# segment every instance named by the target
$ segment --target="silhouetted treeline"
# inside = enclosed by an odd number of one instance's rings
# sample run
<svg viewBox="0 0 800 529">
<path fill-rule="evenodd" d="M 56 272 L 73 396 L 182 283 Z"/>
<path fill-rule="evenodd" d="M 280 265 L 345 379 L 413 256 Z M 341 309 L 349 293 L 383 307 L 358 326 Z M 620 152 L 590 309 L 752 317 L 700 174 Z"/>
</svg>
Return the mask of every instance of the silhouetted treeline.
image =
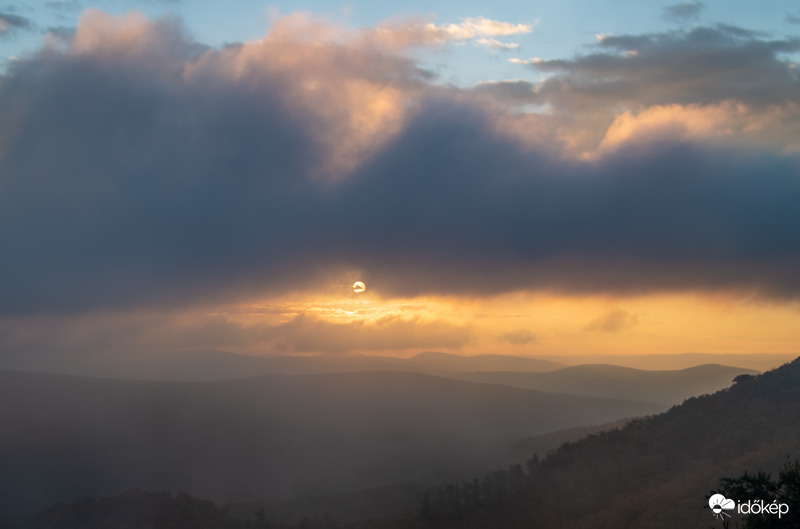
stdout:
<svg viewBox="0 0 800 529">
<path fill-rule="evenodd" d="M 276 524 L 269 521 L 267 513 L 262 509 L 245 518 L 233 515 L 227 507 L 220 507 L 210 501 L 196 498 L 185 493 L 151 492 L 134 487 L 120 495 L 98 498 L 87 498 L 69 503 L 62 503 L 21 518 L 0 520 L 0 526 L 4 529 L 390 529 L 413 528 L 419 523 L 413 518 L 401 517 L 391 520 L 370 520 L 346 523 L 327 515 L 305 517 L 291 524 Z"/>
<path fill-rule="evenodd" d="M 426 524 L 442 527 L 460 523 L 466 519 L 473 518 L 472 525 L 480 525 L 490 520 L 495 520 L 508 515 L 510 511 L 517 509 L 532 481 L 525 473 L 520 465 L 514 465 L 505 470 L 499 470 L 486 474 L 483 478 L 461 483 L 449 484 L 425 492 L 421 501 L 420 518 Z M 529 469 L 539 462 L 532 460 Z"/>
<path fill-rule="evenodd" d="M 752 473 L 746 471 L 740 478 L 721 478 L 718 492 L 722 494 L 727 498 L 734 498 L 741 502 L 745 501 L 760 500 L 768 506 L 774 503 L 780 506 L 785 506 L 786 511 L 777 516 L 773 513 L 765 514 L 761 513 L 745 516 L 741 525 L 742 529 L 774 529 L 796 528 L 800 527 L 800 460 L 787 461 L 779 472 L 777 479 L 773 479 L 772 474 L 764 471 Z"/>
<path fill-rule="evenodd" d="M 227 511 L 216 506 L 213 502 L 192 497 L 184 493 L 174 495 L 168 492 L 149 492 L 138 489 L 131 489 L 118 496 L 104 497 L 99 499 L 87 498 L 71 503 L 62 503 L 28 516 L 12 521 L 6 521 L 4 526 L 13 529 L 182 529 L 189 527 L 196 529 L 267 529 L 271 526 L 263 520 L 246 521 L 232 518 Z"/>
</svg>

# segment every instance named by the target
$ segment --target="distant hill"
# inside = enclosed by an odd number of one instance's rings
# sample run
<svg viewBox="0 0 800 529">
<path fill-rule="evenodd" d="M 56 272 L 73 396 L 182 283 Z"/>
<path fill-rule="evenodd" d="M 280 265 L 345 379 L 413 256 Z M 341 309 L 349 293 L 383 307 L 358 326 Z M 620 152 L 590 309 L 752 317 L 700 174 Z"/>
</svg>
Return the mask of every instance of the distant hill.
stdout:
<svg viewBox="0 0 800 529">
<path fill-rule="evenodd" d="M 551 357 L 545 356 L 539 357 L 570 365 L 593 364 L 609 364 L 647 370 L 678 370 L 705 364 L 715 364 L 732 366 L 760 371 L 770 370 L 793 360 L 800 352 L 794 354 L 760 353 L 747 354 L 705 353 L 653 354 L 620 355 L 606 354 L 575 355 Z"/>
<path fill-rule="evenodd" d="M 589 436 L 577 442 L 563 445 L 543 459 L 534 459 L 519 467 L 496 471 L 474 480 L 441 487 L 427 495 L 420 508 L 427 527 L 494 527 L 498 529 L 535 526 L 553 529 L 656 528 L 691 527 L 703 528 L 722 525 L 712 518 L 706 501 L 709 492 L 718 488 L 720 477 L 738 477 L 745 471 L 775 471 L 786 461 L 787 455 L 800 456 L 800 358 L 775 370 L 756 376 L 741 375 L 732 387 L 710 395 L 692 398 L 660 415 L 632 421 L 623 428 Z"/>
<path fill-rule="evenodd" d="M 0 371 L 0 517 L 36 509 L 64 500 L 118 493 L 134 485 L 149 490 L 181 491 L 212 500 L 268 499 L 346 491 L 399 483 L 429 483 L 462 478 L 506 461 L 508 444 L 518 439 L 557 430 L 657 412 L 657 406 L 633 402 L 559 395 L 497 385 L 473 383 L 413 373 L 381 372 L 292 376 L 275 375 L 202 383 L 132 381 Z"/>
<path fill-rule="evenodd" d="M 0 356 L 0 369 L 143 380 L 186 381 L 210 381 L 275 373 L 286 374 L 310 374 L 370 371 L 409 371 L 432 374 L 476 372 L 550 372 L 569 366 L 606 364 L 645 370 L 680 370 L 706 364 L 724 365 L 759 371 L 770 369 L 791 360 L 793 356 L 776 354 L 705 354 L 695 353 L 660 355 L 598 355 L 535 357 L 487 354 L 469 356 L 439 352 L 424 352 L 406 359 L 386 356 L 357 354 L 313 355 L 247 355 L 218 350 L 154 351 L 124 351 L 96 353 L 28 351 L 16 352 L 4 350 Z"/>
<path fill-rule="evenodd" d="M 486 371 L 522 371 L 531 372 L 548 371 L 564 367 L 566 364 L 549 360 L 501 355 L 485 355 L 467 356 L 434 352 L 422 353 L 407 359 L 383 356 L 355 354 L 319 355 L 300 356 L 296 355 L 248 355 L 216 350 L 192 350 L 175 352 L 136 352 L 113 354 L 87 354 L 13 355 L 5 353 L 0 359 L 0 369 L 141 380 L 186 381 L 205 381 L 240 378 L 265 374 L 312 374 L 372 371 L 410 371 L 424 373 Z"/>
<path fill-rule="evenodd" d="M 667 407 L 681 402 L 687 398 L 717 391 L 730 386 L 735 377 L 742 374 L 757 374 L 757 371 L 734 367 L 717 365 L 704 365 L 680 370 L 650 371 L 610 365 L 578 365 L 543 373 L 497 372 L 453 373 L 453 378 L 478 382 L 503 384 L 510 386 L 543 391 L 585 396 L 628 400 L 632 399 L 660 404 Z"/>
<path fill-rule="evenodd" d="M 512 356 L 496 354 L 488 354 L 468 356 L 437 352 L 425 352 L 414 356 L 405 361 L 409 369 L 416 370 L 424 370 L 434 372 L 442 372 L 505 371 L 534 372 L 552 371 L 564 367 L 564 363 L 528 357 Z"/>
<path fill-rule="evenodd" d="M 0 369 L 74 375 L 141 380 L 184 381 L 205 381 L 240 378 L 265 374 L 306 374 L 393 370 L 400 371 L 409 370 L 404 359 L 398 358 L 355 354 L 337 355 L 246 355 L 217 350 L 190 350 L 184 351 L 149 352 L 94 353 L 61 355 L 55 354 L 4 356 L 0 357 Z"/>
</svg>

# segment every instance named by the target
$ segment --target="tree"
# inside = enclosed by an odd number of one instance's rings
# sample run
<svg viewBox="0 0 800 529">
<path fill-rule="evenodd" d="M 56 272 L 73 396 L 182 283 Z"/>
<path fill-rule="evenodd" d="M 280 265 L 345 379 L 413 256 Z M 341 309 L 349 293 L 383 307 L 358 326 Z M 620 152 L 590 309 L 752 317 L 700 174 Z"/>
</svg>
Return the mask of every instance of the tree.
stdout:
<svg viewBox="0 0 800 529">
<path fill-rule="evenodd" d="M 777 480 L 773 480 L 771 473 L 759 472 L 755 474 L 746 472 L 739 478 L 721 478 L 720 483 L 720 493 L 727 497 L 737 499 L 740 503 L 744 501 L 763 500 L 763 504 L 784 504 L 788 506 L 788 512 L 780 515 L 767 513 L 751 514 L 744 519 L 743 529 L 762 529 L 800 527 L 800 460 L 795 459 L 794 463 L 789 460 L 780 471 Z"/>
</svg>

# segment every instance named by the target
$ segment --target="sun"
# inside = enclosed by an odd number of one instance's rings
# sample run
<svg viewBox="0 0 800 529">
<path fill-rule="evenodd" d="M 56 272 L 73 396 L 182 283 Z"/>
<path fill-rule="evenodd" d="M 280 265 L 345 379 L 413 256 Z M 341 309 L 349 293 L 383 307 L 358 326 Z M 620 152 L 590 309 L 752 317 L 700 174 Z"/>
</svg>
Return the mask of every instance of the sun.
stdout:
<svg viewBox="0 0 800 529">
<path fill-rule="evenodd" d="M 356 293 L 362 293 L 366 291 L 366 286 L 364 282 L 360 281 L 356 281 L 353 285 L 353 292 Z"/>
</svg>

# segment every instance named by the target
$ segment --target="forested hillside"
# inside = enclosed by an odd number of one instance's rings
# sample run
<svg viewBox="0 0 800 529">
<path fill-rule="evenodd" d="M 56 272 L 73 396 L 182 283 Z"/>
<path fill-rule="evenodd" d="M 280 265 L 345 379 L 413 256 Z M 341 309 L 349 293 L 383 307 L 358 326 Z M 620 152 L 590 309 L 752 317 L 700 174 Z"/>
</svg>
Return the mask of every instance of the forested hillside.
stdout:
<svg viewBox="0 0 800 529">
<path fill-rule="evenodd" d="M 633 421 L 623 428 L 588 436 L 580 441 L 563 445 L 543 459 L 531 459 L 525 464 L 494 472 L 472 481 L 449 484 L 428 492 L 421 504 L 421 517 L 429 527 L 497 528 L 534 527 L 571 529 L 707 527 L 713 523 L 706 501 L 709 492 L 719 486 L 720 477 L 741 475 L 744 470 L 776 471 L 785 461 L 788 454 L 800 454 L 800 363 L 800 359 L 759 376 L 741 375 L 732 387 L 714 394 L 693 398 L 663 414 Z"/>
</svg>

